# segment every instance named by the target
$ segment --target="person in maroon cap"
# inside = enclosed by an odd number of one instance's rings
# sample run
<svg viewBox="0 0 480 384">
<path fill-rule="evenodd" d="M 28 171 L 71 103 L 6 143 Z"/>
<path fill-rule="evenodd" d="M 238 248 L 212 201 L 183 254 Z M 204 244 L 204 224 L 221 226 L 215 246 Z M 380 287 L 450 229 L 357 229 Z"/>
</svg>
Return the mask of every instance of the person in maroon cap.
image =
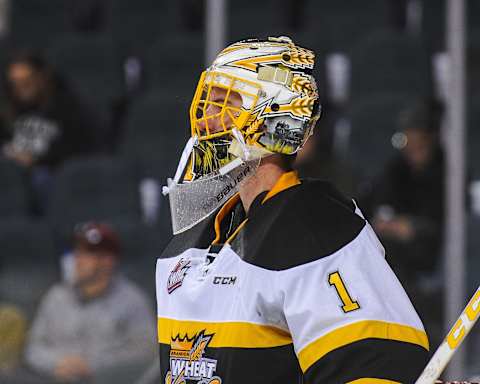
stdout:
<svg viewBox="0 0 480 384">
<path fill-rule="evenodd" d="M 85 299 L 93 298 L 102 294 L 108 287 L 114 275 L 120 254 L 120 242 L 118 236 L 108 225 L 101 223 L 97 224 L 93 223 L 89 223 L 80 226 L 75 230 L 74 237 L 74 244 L 75 276 L 74 281 L 78 294 Z"/>
<path fill-rule="evenodd" d="M 71 281 L 58 284 L 51 288 L 42 301 L 31 331 L 26 351 L 26 361 L 33 369 L 52 378 L 58 382 L 131 383 L 136 376 L 151 363 L 154 357 L 154 317 L 146 295 L 118 272 L 121 250 L 119 238 L 110 226 L 102 223 L 88 223 L 78 227 L 74 232 L 73 243 L 73 277 Z"/>
</svg>

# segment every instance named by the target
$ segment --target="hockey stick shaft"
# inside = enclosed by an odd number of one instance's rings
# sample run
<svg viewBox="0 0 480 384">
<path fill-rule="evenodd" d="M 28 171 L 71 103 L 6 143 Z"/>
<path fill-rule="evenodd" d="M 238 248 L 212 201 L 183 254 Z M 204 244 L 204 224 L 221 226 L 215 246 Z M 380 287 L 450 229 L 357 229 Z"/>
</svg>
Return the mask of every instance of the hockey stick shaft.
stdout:
<svg viewBox="0 0 480 384">
<path fill-rule="evenodd" d="M 417 380 L 415 384 L 433 384 L 440 375 L 466 336 L 468 334 L 479 317 L 480 311 L 480 287 L 478 287 L 475 293 L 445 338 L 432 357 L 419 378 Z"/>
</svg>

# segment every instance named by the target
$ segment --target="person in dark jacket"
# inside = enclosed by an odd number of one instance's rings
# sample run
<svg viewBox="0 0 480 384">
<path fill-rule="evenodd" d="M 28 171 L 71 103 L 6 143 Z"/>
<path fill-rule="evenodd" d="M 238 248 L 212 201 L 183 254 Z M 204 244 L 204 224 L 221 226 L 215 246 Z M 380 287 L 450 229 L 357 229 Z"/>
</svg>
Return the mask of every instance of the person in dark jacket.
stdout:
<svg viewBox="0 0 480 384">
<path fill-rule="evenodd" d="M 0 146 L 2 155 L 28 169 L 31 174 L 32 186 L 37 200 L 36 205 L 37 210 L 41 211 L 45 208 L 52 172 L 68 158 L 72 156 L 87 153 L 91 150 L 93 140 L 89 131 L 92 125 L 86 112 L 79 101 L 62 81 L 57 77 L 49 64 L 39 55 L 30 52 L 15 54 L 7 64 L 4 75 L 6 101 L 0 112 Z"/>
<path fill-rule="evenodd" d="M 411 280 L 419 273 L 432 273 L 437 266 L 440 254 L 444 216 L 444 190 L 445 168 L 444 155 L 439 139 L 437 124 L 425 107 L 421 107 L 405 113 L 400 118 L 401 132 L 396 136 L 400 152 L 388 163 L 373 192 L 373 226 L 386 245 L 389 261 L 399 274 L 407 280 Z"/>
<path fill-rule="evenodd" d="M 440 278 L 443 240 L 445 184 L 445 158 L 439 135 L 438 113 L 435 109 L 422 103 L 400 114 L 399 124 L 400 130 L 393 141 L 399 149 L 399 153 L 390 160 L 371 192 L 370 198 L 371 206 L 371 223 L 385 247 L 387 260 L 402 282 L 423 320 L 433 345 L 438 344 L 443 337 L 442 320 L 442 308 L 435 299 L 441 294 L 442 282 Z"/>
</svg>

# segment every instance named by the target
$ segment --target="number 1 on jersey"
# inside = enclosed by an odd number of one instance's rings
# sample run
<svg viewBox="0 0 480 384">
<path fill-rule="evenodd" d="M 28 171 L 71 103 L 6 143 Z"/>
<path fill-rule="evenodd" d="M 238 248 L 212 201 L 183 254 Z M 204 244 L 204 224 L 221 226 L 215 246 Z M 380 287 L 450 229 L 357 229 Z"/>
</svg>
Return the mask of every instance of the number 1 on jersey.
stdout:
<svg viewBox="0 0 480 384">
<path fill-rule="evenodd" d="M 348 292 L 344 283 L 338 271 L 329 274 L 329 279 L 328 281 L 331 286 L 334 286 L 340 299 L 342 302 L 342 310 L 346 313 L 356 310 L 360 308 L 359 302 L 353 300 Z"/>
</svg>

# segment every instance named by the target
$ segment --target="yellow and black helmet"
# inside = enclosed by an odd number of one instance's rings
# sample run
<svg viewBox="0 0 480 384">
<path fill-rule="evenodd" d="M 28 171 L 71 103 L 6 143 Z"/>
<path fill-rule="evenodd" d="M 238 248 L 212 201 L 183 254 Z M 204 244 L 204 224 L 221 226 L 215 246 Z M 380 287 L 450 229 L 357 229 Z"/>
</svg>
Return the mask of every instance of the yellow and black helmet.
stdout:
<svg viewBox="0 0 480 384">
<path fill-rule="evenodd" d="M 295 45 L 289 37 L 279 37 L 266 40 L 246 40 L 230 45 L 219 54 L 211 66 L 202 73 L 190 108 L 191 136 L 199 138 L 193 154 L 191 171 L 193 178 L 214 172 L 237 157 L 245 157 L 244 151 L 240 150 L 235 142 L 243 139 L 251 157 L 260 157 L 275 153 L 290 155 L 296 153 L 303 145 L 310 135 L 320 112 L 317 86 L 311 73 L 314 66 L 315 56 L 312 51 Z"/>
</svg>

